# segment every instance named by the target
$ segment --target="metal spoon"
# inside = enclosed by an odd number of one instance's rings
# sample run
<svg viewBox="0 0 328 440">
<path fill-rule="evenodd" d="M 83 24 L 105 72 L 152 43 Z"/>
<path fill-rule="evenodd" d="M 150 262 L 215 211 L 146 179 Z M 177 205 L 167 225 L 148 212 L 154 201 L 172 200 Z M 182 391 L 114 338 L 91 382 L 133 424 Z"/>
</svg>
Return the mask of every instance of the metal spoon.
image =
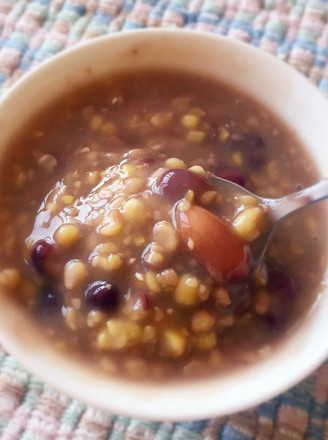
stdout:
<svg viewBox="0 0 328 440">
<path fill-rule="evenodd" d="M 293 214 L 308 206 L 326 199 L 328 199 L 328 179 L 326 178 L 312 186 L 277 199 L 267 198 L 263 198 L 254 194 L 237 184 L 209 173 L 208 177 L 211 184 L 215 189 L 223 193 L 235 197 L 248 195 L 254 197 L 258 203 L 266 208 L 268 222 L 270 226 L 266 232 L 253 242 L 254 244 L 252 251 L 252 265 L 254 270 L 260 265 L 272 236 L 280 223 Z"/>
</svg>

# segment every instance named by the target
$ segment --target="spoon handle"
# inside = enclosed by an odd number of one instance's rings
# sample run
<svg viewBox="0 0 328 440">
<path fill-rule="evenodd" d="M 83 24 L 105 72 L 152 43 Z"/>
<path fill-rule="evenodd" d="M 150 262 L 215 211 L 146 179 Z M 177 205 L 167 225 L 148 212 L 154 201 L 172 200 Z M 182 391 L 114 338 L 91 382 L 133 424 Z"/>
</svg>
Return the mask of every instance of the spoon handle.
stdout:
<svg viewBox="0 0 328 440">
<path fill-rule="evenodd" d="M 266 199 L 265 204 L 270 207 L 270 214 L 271 218 L 274 222 L 278 222 L 293 213 L 307 206 L 318 202 L 328 198 L 328 179 L 325 178 L 314 185 L 299 191 L 278 199 Z"/>
</svg>

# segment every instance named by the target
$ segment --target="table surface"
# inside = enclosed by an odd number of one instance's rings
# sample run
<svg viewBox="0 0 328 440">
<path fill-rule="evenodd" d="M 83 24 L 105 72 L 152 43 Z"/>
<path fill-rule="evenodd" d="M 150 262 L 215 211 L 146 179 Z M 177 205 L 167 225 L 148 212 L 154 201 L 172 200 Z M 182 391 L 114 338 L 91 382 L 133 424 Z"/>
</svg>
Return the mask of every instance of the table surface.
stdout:
<svg viewBox="0 0 328 440">
<path fill-rule="evenodd" d="M 2 94 L 27 71 L 65 49 L 93 38 L 115 32 L 151 27 L 187 27 L 197 31 L 212 32 L 244 41 L 270 53 L 303 73 L 328 96 L 328 0 L 98 0 L 0 0 L 0 93 Z M 55 391 L 32 376 L 11 357 L 0 348 L 0 439 L 13 440 L 83 439 L 102 440 L 219 440 L 277 440 L 328 439 L 328 362 L 296 387 L 272 400 L 245 412 L 226 417 L 192 422 L 170 423 L 141 421 L 102 412 L 87 406 Z"/>
</svg>

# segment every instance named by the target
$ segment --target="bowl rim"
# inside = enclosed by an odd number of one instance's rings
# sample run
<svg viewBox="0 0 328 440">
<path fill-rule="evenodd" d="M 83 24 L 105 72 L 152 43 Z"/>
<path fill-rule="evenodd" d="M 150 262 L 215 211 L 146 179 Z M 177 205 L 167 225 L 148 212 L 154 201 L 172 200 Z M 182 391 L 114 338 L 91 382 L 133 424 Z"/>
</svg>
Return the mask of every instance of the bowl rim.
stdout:
<svg viewBox="0 0 328 440">
<path fill-rule="evenodd" d="M 160 401 L 163 384 L 158 385 L 133 384 L 127 382 L 128 387 L 134 391 L 124 393 L 124 398 L 119 400 L 119 404 L 115 401 L 106 400 L 105 403 L 100 401 L 98 391 L 95 395 L 90 387 L 87 396 L 84 389 L 75 380 L 73 388 L 64 371 L 58 372 L 55 366 L 50 366 L 50 373 L 45 367 L 50 365 L 45 362 L 37 364 L 34 357 L 30 357 L 28 348 L 22 349 L 15 344 L 14 339 L 7 335 L 0 324 L 0 340 L 6 350 L 10 353 L 24 366 L 35 375 L 56 389 L 77 399 L 100 409 L 132 417 L 151 420 L 166 420 L 171 421 L 190 420 L 227 415 L 259 404 L 283 392 L 303 379 L 325 360 L 328 355 L 328 345 L 307 362 L 306 367 L 295 369 L 280 379 L 278 385 L 272 383 L 267 385 L 264 392 L 260 385 L 251 398 L 241 394 L 239 399 L 227 404 L 223 407 L 218 404 L 220 396 L 207 407 L 204 403 L 204 399 L 199 402 L 203 405 L 183 407 L 180 402 L 164 407 L 155 405 Z M 252 58 L 259 59 L 268 63 L 285 74 L 299 82 L 302 81 L 304 88 L 315 94 L 318 102 L 322 99 L 322 104 L 328 109 L 328 104 L 313 84 L 299 73 L 273 56 L 246 43 L 209 33 L 198 33 L 193 30 L 183 29 L 143 29 L 102 36 L 67 49 L 29 71 L 8 90 L 2 96 L 0 100 L 0 112 L 5 104 L 10 100 L 17 99 L 21 91 L 27 87 L 33 86 L 34 82 L 42 77 L 63 61 L 69 59 L 72 54 L 81 54 L 89 48 L 97 51 L 97 46 L 113 43 L 118 40 L 136 38 L 141 35 L 147 35 L 148 39 L 154 36 L 170 36 L 176 38 L 183 36 L 188 39 L 200 38 L 206 41 L 215 41 L 219 44 L 229 45 L 232 50 L 247 52 L 244 55 L 250 54 Z M 145 408 L 145 403 L 140 399 L 135 400 L 136 392 L 138 393 L 146 390 L 158 393 L 156 398 L 150 398 Z M 178 386 L 187 394 L 187 388 L 192 386 L 187 383 Z M 117 381 L 119 391 L 121 386 L 119 381 L 111 380 L 111 386 Z"/>
</svg>

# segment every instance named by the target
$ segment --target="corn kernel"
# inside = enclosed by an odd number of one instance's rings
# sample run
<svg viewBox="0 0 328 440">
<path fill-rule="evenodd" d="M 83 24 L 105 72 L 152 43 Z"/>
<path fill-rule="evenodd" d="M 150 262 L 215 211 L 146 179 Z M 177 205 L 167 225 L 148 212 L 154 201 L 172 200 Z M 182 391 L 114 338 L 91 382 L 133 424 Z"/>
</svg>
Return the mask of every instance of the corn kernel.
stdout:
<svg viewBox="0 0 328 440">
<path fill-rule="evenodd" d="M 173 252 L 177 249 L 178 243 L 178 238 L 177 233 L 173 226 L 170 222 L 166 221 L 163 221 L 156 223 L 153 229 L 153 237 L 154 241 L 160 245 L 165 251 L 169 252 Z"/>
<path fill-rule="evenodd" d="M 123 227 L 122 217 L 119 211 L 117 210 L 113 210 L 106 216 L 105 220 L 106 224 L 101 227 L 99 231 L 100 234 L 107 237 L 114 236 L 118 235 L 121 231 Z"/>
<path fill-rule="evenodd" d="M 218 127 L 217 130 L 217 139 L 221 144 L 225 143 L 228 139 L 230 135 L 229 131 L 224 127 Z"/>
<path fill-rule="evenodd" d="M 21 279 L 21 278 L 20 274 L 18 270 L 14 268 L 9 268 L 2 270 L 0 273 L 0 285 L 5 288 L 11 290 L 17 288 L 20 283 Z"/>
<path fill-rule="evenodd" d="M 215 201 L 217 196 L 217 192 L 212 190 L 210 190 L 203 193 L 200 198 L 200 202 L 204 205 L 207 206 L 214 202 Z"/>
<path fill-rule="evenodd" d="M 200 118 L 198 116 L 191 114 L 187 114 L 183 116 L 181 120 L 182 125 L 188 130 L 196 130 L 200 122 Z"/>
<path fill-rule="evenodd" d="M 193 143 L 200 143 L 204 141 L 206 136 L 206 134 L 204 131 L 198 130 L 189 130 L 186 136 L 186 140 Z"/>
<path fill-rule="evenodd" d="M 99 182 L 100 178 L 99 172 L 97 171 L 92 171 L 87 173 L 87 180 L 86 180 L 88 184 L 93 185 L 97 184 Z"/>
<path fill-rule="evenodd" d="M 116 253 L 118 249 L 117 245 L 113 243 L 107 242 L 99 245 L 98 250 L 99 253 L 104 255 L 108 255 L 112 253 Z"/>
<path fill-rule="evenodd" d="M 140 327 L 136 323 L 127 321 L 117 318 L 113 318 L 106 323 L 106 327 L 99 332 L 97 339 L 98 343 L 103 350 L 119 350 L 127 346 L 132 345 L 139 341 L 142 337 L 142 333 Z"/>
<path fill-rule="evenodd" d="M 197 340 L 196 346 L 198 349 L 203 351 L 208 350 L 212 348 L 216 345 L 216 334 L 213 332 L 208 332 L 210 333 L 206 333 L 198 335 Z"/>
<path fill-rule="evenodd" d="M 144 189 L 145 185 L 145 181 L 142 179 L 137 177 L 133 177 L 131 178 L 125 179 L 124 186 L 124 192 L 129 195 L 136 194 L 140 192 Z"/>
<path fill-rule="evenodd" d="M 100 128 L 103 124 L 103 118 L 99 115 L 94 115 L 91 120 L 90 125 L 91 130 L 94 131 L 99 130 Z"/>
<path fill-rule="evenodd" d="M 80 233 L 78 228 L 76 225 L 70 224 L 63 224 L 56 230 L 55 235 L 55 239 L 56 241 L 61 247 L 68 248 L 74 244 L 78 241 L 80 237 Z"/>
<path fill-rule="evenodd" d="M 202 117 L 206 115 L 204 114 L 206 114 L 204 110 L 198 107 L 195 107 L 191 108 L 188 112 L 188 114 L 193 115 L 197 115 L 195 116 Z"/>
<path fill-rule="evenodd" d="M 264 219 L 264 214 L 263 210 L 259 207 L 252 207 L 247 209 L 246 209 L 239 213 L 233 222 L 234 229 L 241 238 L 247 241 L 253 241 L 259 236 L 261 231 L 263 227 Z"/>
<path fill-rule="evenodd" d="M 145 343 L 146 343 L 154 339 L 156 335 L 156 331 L 155 327 L 154 327 L 150 325 L 146 325 L 143 330 L 142 342 Z"/>
<path fill-rule="evenodd" d="M 136 169 L 133 165 L 129 164 L 124 164 L 120 167 L 123 175 L 123 177 L 134 177 L 136 173 Z"/>
<path fill-rule="evenodd" d="M 134 242 L 135 246 L 139 247 L 144 245 L 146 240 L 144 236 L 137 236 L 134 238 Z"/>
<path fill-rule="evenodd" d="M 57 205 L 53 203 L 48 203 L 46 206 L 46 210 L 50 211 L 53 215 L 57 210 Z"/>
<path fill-rule="evenodd" d="M 201 176 L 205 176 L 205 172 L 204 168 L 198 165 L 195 165 L 191 167 L 190 166 L 189 171 L 191 171 L 196 174 Z"/>
<path fill-rule="evenodd" d="M 192 330 L 196 333 L 200 333 L 207 332 L 212 329 L 215 323 L 215 318 L 211 314 L 206 311 L 200 310 L 193 315 L 191 319 L 191 324 Z"/>
<path fill-rule="evenodd" d="M 232 154 L 232 160 L 235 166 L 241 167 L 242 166 L 244 161 L 243 156 L 241 152 L 236 152 Z"/>
<path fill-rule="evenodd" d="M 122 213 L 125 220 L 129 222 L 139 224 L 143 224 L 146 220 L 146 216 L 145 207 L 143 203 L 140 199 L 135 198 L 131 198 L 125 202 L 122 208 Z"/>
<path fill-rule="evenodd" d="M 175 299 L 179 304 L 189 306 L 196 304 L 199 300 L 199 280 L 191 275 L 189 274 L 184 274 L 180 278 L 176 288 L 174 294 Z"/>
<path fill-rule="evenodd" d="M 186 332 L 183 328 L 183 330 L 166 330 L 163 335 L 162 340 L 162 349 L 165 355 L 177 358 L 177 357 L 181 357 L 184 353 L 186 348 Z"/>
<path fill-rule="evenodd" d="M 107 315 L 97 310 L 93 310 L 88 313 L 86 323 L 89 328 L 94 328 L 103 323 L 107 317 Z"/>
<path fill-rule="evenodd" d="M 162 129 L 165 128 L 169 127 L 170 123 L 171 124 L 173 117 L 173 113 L 171 112 L 160 112 L 152 117 L 150 120 L 152 125 L 156 128 Z"/>
<path fill-rule="evenodd" d="M 185 169 L 187 168 L 186 165 L 183 160 L 180 160 L 182 159 L 171 157 L 173 158 L 170 158 L 166 159 L 165 164 L 166 167 L 170 169 Z"/>
<path fill-rule="evenodd" d="M 152 271 L 148 271 L 145 275 L 145 281 L 148 288 L 152 291 L 156 293 L 160 293 L 161 291 L 161 287 L 156 278 L 156 274 Z"/>
<path fill-rule="evenodd" d="M 247 207 L 257 206 L 258 203 L 255 197 L 249 195 L 245 195 L 238 198 L 240 199 L 240 200 L 243 205 Z"/>
<path fill-rule="evenodd" d="M 231 299 L 228 290 L 224 287 L 222 286 L 215 289 L 213 295 L 216 301 L 221 307 L 225 307 L 231 304 Z"/>
<path fill-rule="evenodd" d="M 169 291 L 173 290 L 174 288 L 177 284 L 179 279 L 177 274 L 174 269 L 165 269 L 164 271 L 158 274 L 157 274 L 156 278 L 162 289 Z"/>
<path fill-rule="evenodd" d="M 105 271 L 113 271 L 117 270 L 121 268 L 123 264 L 123 260 L 122 259 L 119 255 L 115 254 L 111 254 L 107 257 L 103 255 L 94 255 L 91 261 L 92 266 L 98 269 Z"/>
<path fill-rule="evenodd" d="M 261 290 L 258 294 L 258 296 L 257 300 L 255 304 L 255 308 L 256 312 L 257 313 L 261 315 L 266 314 L 268 311 L 271 303 L 271 299 L 269 295 L 265 290 Z"/>
<path fill-rule="evenodd" d="M 69 195 L 64 195 L 61 200 L 64 204 L 69 205 L 73 204 L 75 199 L 74 198 L 73 196 Z"/>
<path fill-rule="evenodd" d="M 111 254 L 108 256 L 109 270 L 112 271 L 117 270 L 121 268 L 124 262 L 122 258 L 117 254 Z"/>
<path fill-rule="evenodd" d="M 65 317 L 66 325 L 67 325 L 69 329 L 75 331 L 79 329 L 84 327 L 84 323 L 85 324 L 83 315 L 81 313 L 74 309 L 70 309 L 66 312 Z"/>
<path fill-rule="evenodd" d="M 64 284 L 67 289 L 72 290 L 82 286 L 86 280 L 88 276 L 88 271 L 84 263 L 80 260 L 72 260 L 65 265 L 64 272 Z"/>
<path fill-rule="evenodd" d="M 105 134 L 111 136 L 109 135 L 114 135 L 117 133 L 118 129 L 117 125 L 115 123 L 108 121 L 101 127 L 101 131 Z"/>
</svg>

